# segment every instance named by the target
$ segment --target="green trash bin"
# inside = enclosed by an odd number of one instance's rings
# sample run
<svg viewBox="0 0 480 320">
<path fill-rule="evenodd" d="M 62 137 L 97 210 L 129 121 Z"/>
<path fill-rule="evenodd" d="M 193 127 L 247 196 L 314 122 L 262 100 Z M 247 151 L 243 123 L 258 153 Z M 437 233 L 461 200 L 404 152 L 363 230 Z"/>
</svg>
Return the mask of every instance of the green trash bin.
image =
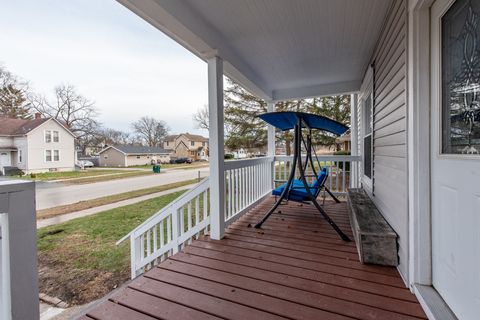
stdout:
<svg viewBox="0 0 480 320">
<path fill-rule="evenodd" d="M 160 173 L 161 167 L 160 169 L 160 165 L 153 165 L 153 172 L 156 173 Z"/>
</svg>

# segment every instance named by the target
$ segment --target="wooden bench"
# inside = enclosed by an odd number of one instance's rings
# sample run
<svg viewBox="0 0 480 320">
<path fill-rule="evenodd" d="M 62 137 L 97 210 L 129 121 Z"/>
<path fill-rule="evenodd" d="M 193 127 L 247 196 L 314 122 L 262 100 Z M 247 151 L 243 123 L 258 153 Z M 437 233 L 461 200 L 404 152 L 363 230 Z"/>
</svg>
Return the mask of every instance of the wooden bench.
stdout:
<svg viewBox="0 0 480 320">
<path fill-rule="evenodd" d="M 349 211 L 349 216 L 361 263 L 377 264 L 381 265 L 394 266 L 398 266 L 398 258 L 397 235 L 384 218 L 364 190 L 360 188 L 348 190 L 347 196 Z"/>
</svg>

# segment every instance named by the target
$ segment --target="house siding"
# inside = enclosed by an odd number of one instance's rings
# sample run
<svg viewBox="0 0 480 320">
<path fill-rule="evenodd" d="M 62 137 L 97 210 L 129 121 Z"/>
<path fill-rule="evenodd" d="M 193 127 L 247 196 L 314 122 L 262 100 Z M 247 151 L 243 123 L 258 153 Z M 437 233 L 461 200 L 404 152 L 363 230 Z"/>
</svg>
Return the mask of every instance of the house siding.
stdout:
<svg viewBox="0 0 480 320">
<path fill-rule="evenodd" d="M 123 153 L 113 148 L 110 148 L 100 153 L 99 158 L 99 165 L 102 166 L 123 167 L 127 166 L 126 165 L 126 155 Z"/>
<path fill-rule="evenodd" d="M 384 26 L 371 62 L 374 66 L 373 79 L 373 93 L 374 97 L 373 112 L 373 172 L 372 187 L 367 189 L 378 208 L 399 236 L 398 246 L 400 263 L 399 270 L 403 277 L 407 280 L 408 272 L 408 201 L 406 128 L 407 124 L 406 91 L 406 47 L 407 25 L 406 0 L 396 0 L 393 4 Z M 360 108 L 359 110 L 359 128 L 362 121 Z M 361 146 L 361 137 L 359 136 L 359 146 Z"/>
<path fill-rule="evenodd" d="M 54 120 L 50 120 L 41 125 L 27 134 L 27 142 L 28 148 L 25 157 L 28 167 L 28 173 L 35 172 L 43 172 L 51 170 L 66 171 L 75 170 L 75 160 L 74 137 L 65 129 Z M 59 131 L 59 142 L 53 142 L 53 137 L 50 143 L 45 142 L 44 134 L 45 130 Z M 48 162 L 45 161 L 45 150 L 59 150 L 60 160 Z"/>
</svg>

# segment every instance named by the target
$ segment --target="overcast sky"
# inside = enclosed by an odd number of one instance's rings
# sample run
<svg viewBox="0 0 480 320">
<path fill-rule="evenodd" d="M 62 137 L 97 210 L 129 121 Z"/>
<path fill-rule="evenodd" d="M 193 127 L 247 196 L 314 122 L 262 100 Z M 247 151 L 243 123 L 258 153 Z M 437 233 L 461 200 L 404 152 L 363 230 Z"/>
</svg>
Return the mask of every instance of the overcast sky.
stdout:
<svg viewBox="0 0 480 320">
<path fill-rule="evenodd" d="M 192 118 L 194 112 L 207 103 L 207 64 L 156 29 L 113 0 L 13 0 L 2 2 L 0 13 L 0 63 L 10 71 L 29 81 L 36 92 L 51 95 L 54 87 L 61 83 L 71 83 L 82 94 L 95 102 L 100 111 L 100 121 L 107 127 L 128 131 L 133 120 L 145 115 L 149 115 L 167 122 L 173 133 L 188 132 L 205 133 L 195 128 Z"/>
</svg>

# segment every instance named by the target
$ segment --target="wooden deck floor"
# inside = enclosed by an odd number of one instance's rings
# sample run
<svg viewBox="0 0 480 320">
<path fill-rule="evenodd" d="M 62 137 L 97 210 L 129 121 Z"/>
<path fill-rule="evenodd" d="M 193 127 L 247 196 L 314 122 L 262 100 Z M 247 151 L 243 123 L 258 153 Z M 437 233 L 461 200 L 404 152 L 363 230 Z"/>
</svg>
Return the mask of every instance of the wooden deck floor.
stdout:
<svg viewBox="0 0 480 320">
<path fill-rule="evenodd" d="M 264 225 L 263 231 L 247 226 L 259 219 L 272 203 L 273 199 L 267 199 L 230 227 L 224 240 L 214 241 L 206 237 L 195 241 L 182 252 L 178 253 L 137 279 L 86 314 L 82 319 L 196 319 L 417 319 L 426 319 L 425 315 L 416 299 L 406 288 L 395 268 L 365 265 L 360 264 L 354 243 L 342 242 L 328 224 L 310 206 L 293 203 L 280 207 L 283 213 L 273 215 Z M 346 204 L 327 202 L 325 206 L 327 212 L 347 234 L 351 236 Z"/>
</svg>

